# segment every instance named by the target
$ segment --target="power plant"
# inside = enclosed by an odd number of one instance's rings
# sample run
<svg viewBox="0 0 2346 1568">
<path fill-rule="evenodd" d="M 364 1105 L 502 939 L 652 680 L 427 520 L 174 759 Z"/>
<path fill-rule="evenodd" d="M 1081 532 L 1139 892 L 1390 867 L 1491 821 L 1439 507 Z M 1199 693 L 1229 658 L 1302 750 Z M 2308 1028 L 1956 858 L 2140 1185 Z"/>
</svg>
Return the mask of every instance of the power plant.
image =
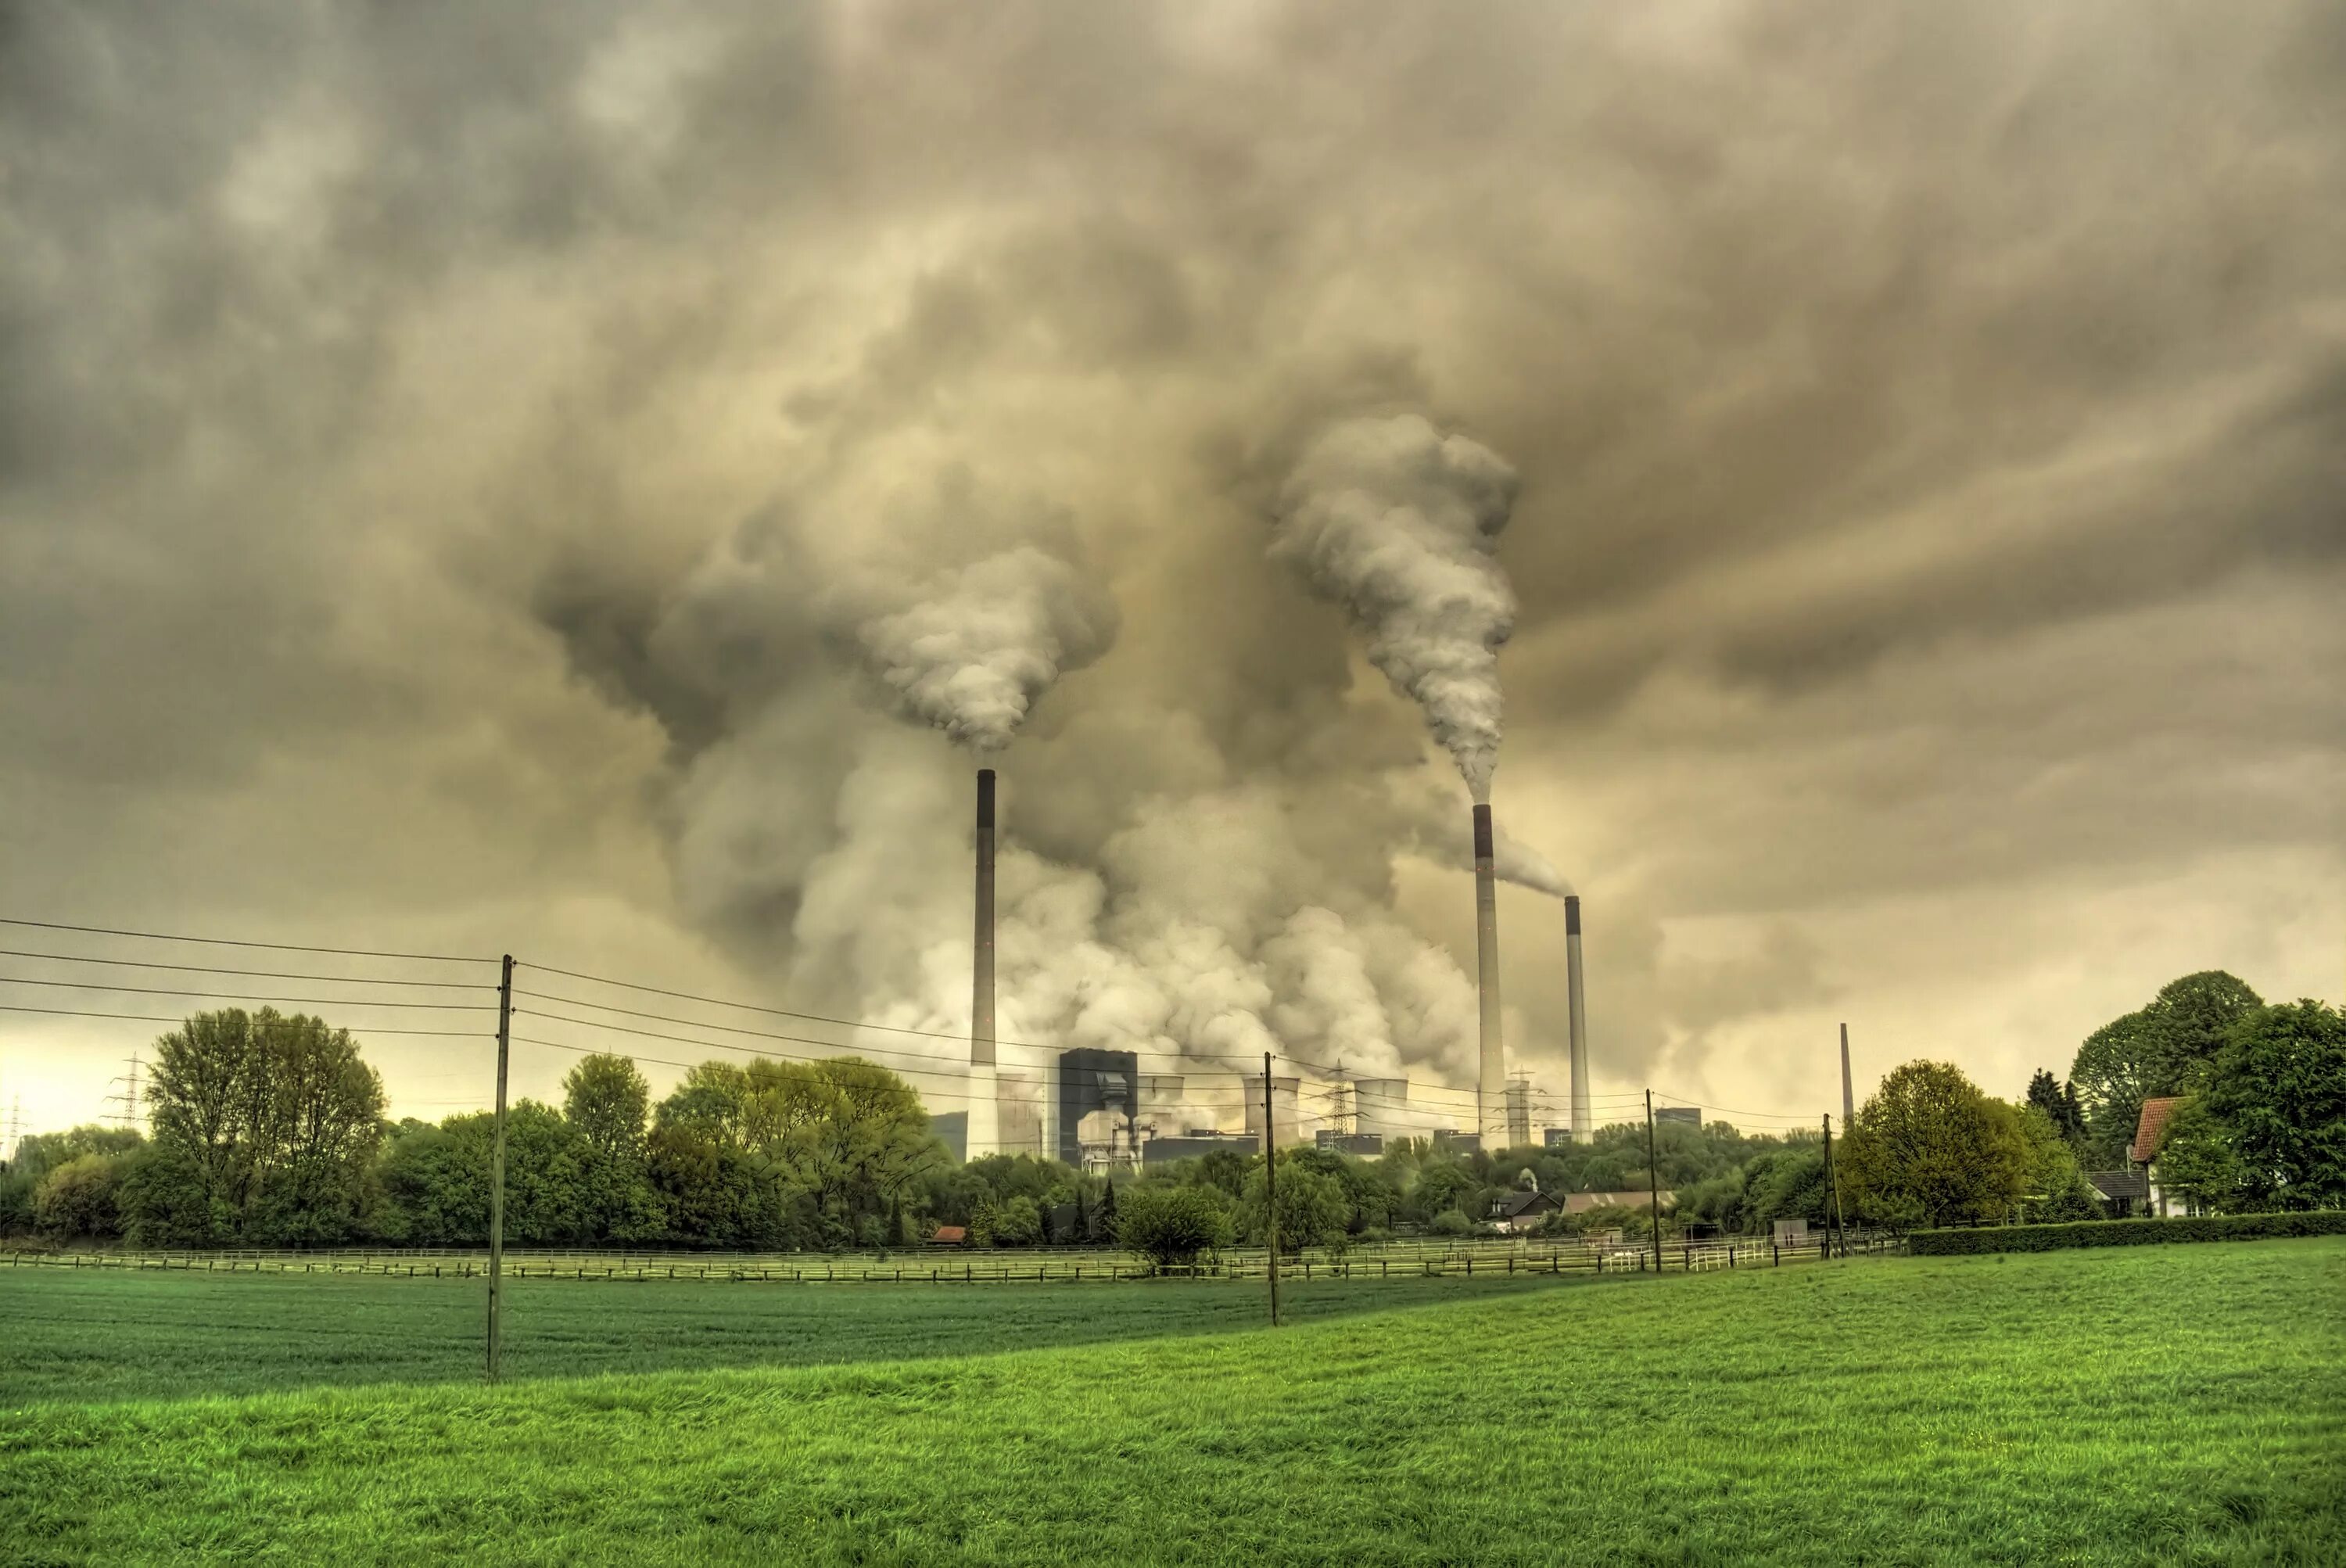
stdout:
<svg viewBox="0 0 2346 1568">
<path fill-rule="evenodd" d="M 1452 1151 L 1531 1145 L 1535 1091 L 1527 1076 L 1507 1077 L 1497 942 L 1495 833 L 1489 804 L 1473 806 L 1479 1024 L 1478 1070 L 1472 1125 L 1449 1106 L 1413 1105 L 1410 1080 L 1398 1076 L 1352 1078 L 1339 1068 L 1324 1089 L 1316 1080 L 1310 1098 L 1326 1107 L 1307 1115 L 1303 1075 L 1272 1074 L 1270 1125 L 1266 1128 L 1262 1074 L 1189 1081 L 1179 1074 L 1142 1074 L 1139 1052 L 1081 1046 L 1011 1071 L 1000 1065 L 995 966 L 996 773 L 986 767 L 976 771 L 971 1024 L 965 1110 L 937 1120 L 966 1160 L 999 1154 L 1053 1157 L 1080 1168 L 1127 1167 L 1218 1146 L 1286 1146 L 1314 1142 L 1364 1155 L 1399 1140 L 1429 1137 Z M 1566 897 L 1571 1084 L 1569 1135 L 1579 1143 L 1593 1136 L 1582 983 L 1579 899 Z"/>
</svg>

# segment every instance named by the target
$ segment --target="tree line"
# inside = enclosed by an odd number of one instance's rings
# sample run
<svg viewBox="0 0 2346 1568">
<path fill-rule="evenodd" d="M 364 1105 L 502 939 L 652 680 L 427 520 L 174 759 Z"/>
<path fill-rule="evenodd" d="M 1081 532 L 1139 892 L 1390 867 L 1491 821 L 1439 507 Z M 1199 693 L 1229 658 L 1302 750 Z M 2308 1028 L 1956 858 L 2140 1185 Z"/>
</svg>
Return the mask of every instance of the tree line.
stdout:
<svg viewBox="0 0 2346 1568">
<path fill-rule="evenodd" d="M 1861 1111 L 1844 1145 L 1847 1199 L 1865 1219 L 1895 1227 L 2094 1219 L 2108 1213 L 2084 1173 L 2127 1170 L 2145 1101 L 2169 1096 L 2182 1100 L 2155 1154 L 2159 1186 L 2205 1213 L 2346 1207 L 2346 1015 L 2317 1000 L 2269 1005 L 2236 976 L 2214 971 L 2187 975 L 2165 985 L 2148 1004 L 2096 1030 L 2080 1045 L 2066 1080 L 2039 1069 L 2019 1104 L 1991 1099 L 1951 1064 L 1917 1061 L 1896 1069 Z"/>
<path fill-rule="evenodd" d="M 505 1238 L 515 1246 L 636 1245 L 770 1250 L 872 1249 L 913 1245 L 950 1224 L 980 1247 L 1130 1245 L 1165 1261 L 1265 1237 L 1270 1227 L 1263 1159 L 1228 1151 L 1115 1180 L 1025 1155 L 955 1162 L 903 1078 L 863 1060 L 704 1062 L 657 1103 L 631 1061 L 588 1054 L 566 1077 L 559 1105 L 521 1099 L 508 1110 Z M 2018 1103 L 1993 1099 L 1951 1064 L 1916 1061 L 1891 1073 L 1834 1150 L 1844 1217 L 1889 1227 L 2101 1217 L 2105 1210 L 2084 1172 L 2117 1167 L 2144 1098 L 2187 1094 L 2162 1155 L 2162 1179 L 2212 1211 L 2346 1205 L 2346 1023 L 2318 1002 L 2269 1007 L 2229 974 L 2187 975 L 2085 1042 L 2066 1081 L 2040 1071 Z M 0 1179 L 0 1233 L 174 1247 L 479 1246 L 487 1237 L 492 1114 L 388 1121 L 382 1084 L 349 1033 L 306 1015 L 231 1010 L 197 1015 L 158 1042 L 147 1133 L 94 1126 L 26 1137 Z M 1754 1135 L 1715 1122 L 1656 1125 L 1650 1171 L 1643 1123 L 1598 1128 L 1591 1144 L 1465 1153 L 1401 1139 L 1374 1159 L 1304 1147 L 1279 1154 L 1279 1235 L 1285 1248 L 1341 1248 L 1404 1233 L 1464 1237 L 1484 1230 L 1494 1199 L 1525 1186 L 1550 1194 L 1675 1192 L 1668 1225 L 1759 1236 L 1779 1218 L 1828 1219 L 1826 1153 L 1816 1134 Z M 1650 1231 L 1641 1204 L 1546 1216 L 1544 1232 Z"/>
</svg>

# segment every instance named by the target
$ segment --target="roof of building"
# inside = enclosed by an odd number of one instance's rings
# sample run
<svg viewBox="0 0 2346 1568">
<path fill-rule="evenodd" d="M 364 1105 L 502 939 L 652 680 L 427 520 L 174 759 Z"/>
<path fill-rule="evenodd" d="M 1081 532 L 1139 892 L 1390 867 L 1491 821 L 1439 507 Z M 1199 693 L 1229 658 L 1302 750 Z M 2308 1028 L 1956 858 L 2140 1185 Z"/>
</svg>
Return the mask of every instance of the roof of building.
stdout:
<svg viewBox="0 0 2346 1568">
<path fill-rule="evenodd" d="M 1647 1189 L 1625 1192 L 1586 1192 L 1568 1195 L 1564 1201 L 1566 1212 L 1576 1215 L 1604 1207 L 1618 1207 L 1642 1209 L 1650 1207 L 1653 1198 Z M 1669 1189 L 1663 1189 L 1659 1195 L 1660 1203 L 1667 1207 L 1675 1202 L 1675 1193 Z"/>
<path fill-rule="evenodd" d="M 2187 1096 L 2167 1096 L 2145 1100 L 2142 1106 L 2137 1132 L 2128 1156 L 2137 1162 L 2147 1163 L 2154 1160 L 2174 1113 L 2186 1100 Z"/>
<path fill-rule="evenodd" d="M 2146 1199 L 2148 1195 L 2148 1179 L 2145 1173 L 2137 1171 L 2084 1172 L 2086 1180 L 2105 1199 Z"/>
<path fill-rule="evenodd" d="M 1508 1192 L 1492 1201 L 1488 1217 L 1494 1218 L 1513 1218 L 1527 1213 L 1554 1211 L 1558 1206 L 1555 1197 L 1532 1190 L 1516 1190 Z"/>
<path fill-rule="evenodd" d="M 940 1226 L 929 1239 L 932 1243 L 943 1245 L 954 1245 L 963 1243 L 965 1239 L 965 1227 L 959 1226 Z"/>
</svg>

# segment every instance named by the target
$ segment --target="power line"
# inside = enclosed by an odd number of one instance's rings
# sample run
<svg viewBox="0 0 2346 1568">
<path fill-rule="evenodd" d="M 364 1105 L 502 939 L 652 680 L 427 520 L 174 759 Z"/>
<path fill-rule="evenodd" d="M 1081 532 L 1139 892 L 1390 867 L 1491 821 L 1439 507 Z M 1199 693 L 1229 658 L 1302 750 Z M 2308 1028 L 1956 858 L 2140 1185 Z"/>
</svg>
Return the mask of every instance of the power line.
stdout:
<svg viewBox="0 0 2346 1568">
<path fill-rule="evenodd" d="M 82 1010 L 41 1007 L 0 1003 L 0 1011 L 47 1015 L 122 1020 L 178 1026 L 185 1022 L 183 1018 Z M 491 1037 L 481 1030 L 432 1030 L 365 1026 L 353 1033 L 372 1034 L 479 1039 Z"/>
<path fill-rule="evenodd" d="M 95 992 L 222 1000 L 271 1002 L 295 1005 L 321 1005 L 454 1011 L 494 1011 L 495 1003 L 457 1003 L 413 1002 L 378 1002 L 354 998 L 286 997 L 265 994 L 101 984 L 74 981 L 46 980 L 0 975 L 0 984 L 19 984 Z"/>
<path fill-rule="evenodd" d="M 495 990 L 495 986 L 482 983 L 439 982 L 378 976 L 326 975 L 291 972 L 270 972 L 234 968 L 52 953 L 0 948 L 0 956 L 18 957 L 70 963 L 90 964 L 256 978 L 279 978 L 323 982 L 331 983 L 373 984 L 426 988 Z"/>
<path fill-rule="evenodd" d="M 489 963 L 498 961 L 466 955 L 431 954 L 377 950 L 365 950 L 162 933 L 110 928 L 104 928 L 0 916 L 0 924 L 146 940 L 363 957 L 438 962 Z"/>
</svg>

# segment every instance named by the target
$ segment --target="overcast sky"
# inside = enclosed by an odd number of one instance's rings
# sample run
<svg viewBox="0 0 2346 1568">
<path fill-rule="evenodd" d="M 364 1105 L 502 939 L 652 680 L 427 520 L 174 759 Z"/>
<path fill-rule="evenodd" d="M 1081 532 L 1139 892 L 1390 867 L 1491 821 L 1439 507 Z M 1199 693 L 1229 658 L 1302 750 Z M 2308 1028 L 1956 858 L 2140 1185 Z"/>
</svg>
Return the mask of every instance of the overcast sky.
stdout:
<svg viewBox="0 0 2346 1568">
<path fill-rule="evenodd" d="M 2222 966 L 2273 998 L 2346 986 L 2346 14 L 2334 5 L 856 5 L 117 6 L 56 2 L 0 9 L 0 916 L 366 949 L 485 954 L 948 1034 L 967 1026 L 969 757 L 912 708 L 891 642 L 1032 567 L 1031 607 L 1060 656 L 1023 685 L 1033 712 L 1005 752 L 1005 1034 L 1197 1054 L 1258 1042 L 1466 1084 L 1474 923 L 1461 780 L 1342 615 L 1269 549 L 1304 456 L 1329 429 L 1414 418 L 1494 453 L 1517 481 L 1497 556 L 1516 597 L 1494 809 L 1585 894 L 1596 1087 L 1803 1119 L 1839 1105 L 1834 1025 L 1851 1024 L 1860 1093 L 1902 1059 L 1951 1059 L 2004 1096 L 2179 972 Z M 148 1023 L 0 1012 L 0 1099 L 37 1128 L 91 1117 Z M 1514 1061 L 1564 1090 L 1561 906 L 1511 887 L 1499 912 Z M 358 1028 L 402 1112 L 434 1115 L 487 1095 L 481 1042 L 367 1030 L 474 1015 L 316 1009 Z M 1 929 L 9 950 L 413 978 L 445 971 Z M 0 1002 L 169 1016 L 176 999 L 0 983 Z M 113 983 L 324 996 L 314 983 L 113 970 Z M 516 1045 L 515 1092 L 549 1095 L 575 1055 Z M 568 1027 L 562 1039 L 695 1060 L 693 1045 Z M 97 972 L 12 956 L 15 980 Z"/>
</svg>

